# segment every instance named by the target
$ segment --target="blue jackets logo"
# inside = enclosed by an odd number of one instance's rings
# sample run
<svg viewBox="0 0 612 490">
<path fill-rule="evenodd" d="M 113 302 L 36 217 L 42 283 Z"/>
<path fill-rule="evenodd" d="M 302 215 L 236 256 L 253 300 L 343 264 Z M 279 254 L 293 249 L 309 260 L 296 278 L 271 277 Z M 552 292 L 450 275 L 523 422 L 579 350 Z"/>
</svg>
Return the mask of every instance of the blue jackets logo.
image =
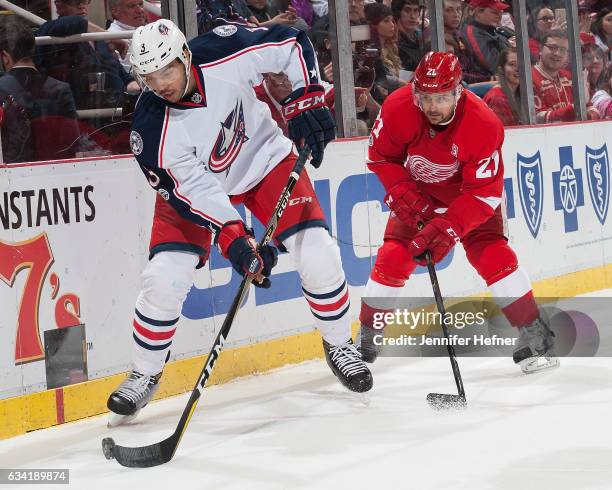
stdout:
<svg viewBox="0 0 612 490">
<path fill-rule="evenodd" d="M 243 107 L 241 101 L 238 101 L 235 107 L 221 124 L 221 129 L 218 135 L 210 155 L 209 162 L 209 167 L 212 172 L 217 173 L 222 172 L 230 167 L 238 155 L 244 142 L 249 141 L 246 133 Z"/>
<path fill-rule="evenodd" d="M 597 216 L 602 226 L 606 219 L 609 205 L 610 195 L 610 167 L 606 143 L 600 149 L 593 149 L 587 146 L 585 152 L 587 179 L 591 199 Z"/>
<path fill-rule="evenodd" d="M 517 153 L 517 176 L 520 200 L 524 216 L 529 229 L 534 238 L 537 236 L 542 219 L 543 203 L 543 176 L 540 152 L 538 152 L 529 158 Z"/>
<path fill-rule="evenodd" d="M 582 170 L 573 168 L 572 146 L 559 147 L 560 172 L 553 172 L 554 209 L 563 211 L 565 232 L 572 232 L 578 230 L 578 217 L 577 208 L 584 205 L 584 201 L 582 175 Z"/>
</svg>

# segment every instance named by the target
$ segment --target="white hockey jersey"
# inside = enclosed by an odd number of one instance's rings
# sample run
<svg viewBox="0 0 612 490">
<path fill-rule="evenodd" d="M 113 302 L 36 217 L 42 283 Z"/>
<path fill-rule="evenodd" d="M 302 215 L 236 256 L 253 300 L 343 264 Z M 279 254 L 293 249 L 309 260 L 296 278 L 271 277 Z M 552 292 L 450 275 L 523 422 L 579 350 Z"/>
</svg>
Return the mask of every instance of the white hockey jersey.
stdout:
<svg viewBox="0 0 612 490">
<path fill-rule="evenodd" d="M 130 138 L 131 148 L 150 185 L 184 217 L 215 232 L 226 222 L 241 219 L 227 196 L 246 192 L 258 183 L 292 151 L 292 143 L 282 133 L 272 118 L 268 107 L 256 98 L 252 87 L 262 82 L 262 74 L 268 72 L 285 72 L 295 89 L 320 82 L 315 53 L 305 33 L 278 24 L 270 28 L 249 28 L 227 23 L 189 42 L 192 53 L 191 71 L 197 82 L 196 93 L 174 105 L 149 92 L 143 93 L 136 107 Z"/>
</svg>

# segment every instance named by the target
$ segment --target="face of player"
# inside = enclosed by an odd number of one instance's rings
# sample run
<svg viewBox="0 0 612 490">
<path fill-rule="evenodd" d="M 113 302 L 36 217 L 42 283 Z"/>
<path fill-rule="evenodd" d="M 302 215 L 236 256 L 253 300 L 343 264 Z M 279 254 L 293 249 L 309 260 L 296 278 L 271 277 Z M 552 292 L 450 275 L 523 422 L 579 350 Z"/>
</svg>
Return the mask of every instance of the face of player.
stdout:
<svg viewBox="0 0 612 490">
<path fill-rule="evenodd" d="M 399 25 L 402 31 L 410 33 L 414 32 L 418 29 L 419 25 L 420 15 L 420 8 L 418 5 L 404 4 L 400 12 Z"/>
<path fill-rule="evenodd" d="M 144 83 L 159 96 L 171 103 L 176 103 L 180 101 L 185 90 L 186 78 L 185 67 L 179 59 L 177 59 L 165 67 L 150 74 L 143 76 Z"/>
<path fill-rule="evenodd" d="M 540 35 L 546 33 L 551 30 L 555 19 L 554 14 L 552 10 L 547 8 L 544 8 L 539 11 L 536 21 L 536 26 L 538 31 Z"/>
<path fill-rule="evenodd" d="M 508 55 L 506 63 L 504 66 L 504 74 L 507 81 L 511 86 L 516 87 L 519 85 L 519 75 L 517 54 L 511 51 Z"/>
<path fill-rule="evenodd" d="M 349 18 L 351 23 L 357 23 L 362 20 L 365 16 L 364 9 L 364 0 L 349 0 Z"/>
<path fill-rule="evenodd" d="M 419 92 L 415 90 L 415 96 L 417 103 L 427 118 L 430 124 L 435 125 L 443 124 L 449 121 L 454 114 L 456 103 L 456 96 L 454 90 L 446 92 L 432 94 Z"/>
<path fill-rule="evenodd" d="M 388 16 L 378 23 L 376 27 L 378 35 L 382 39 L 394 39 L 396 34 L 396 26 L 394 18 L 392 16 Z"/>
<path fill-rule="evenodd" d="M 567 64 L 568 56 L 568 38 L 563 38 L 549 37 L 544 45 L 542 45 L 540 51 L 540 58 L 543 68 L 550 73 L 556 73 Z"/>
<path fill-rule="evenodd" d="M 67 0 L 69 1 L 56 0 L 55 4 L 58 16 L 81 16 L 87 18 L 90 0 Z"/>
<path fill-rule="evenodd" d="M 476 9 L 475 13 L 475 17 L 478 22 L 485 25 L 490 26 L 499 26 L 501 22 L 502 12 L 503 11 L 488 7 L 486 8 L 480 8 Z"/>
<path fill-rule="evenodd" d="M 146 20 L 143 0 L 122 0 L 112 11 L 113 17 L 122 23 L 134 27 L 138 27 L 146 25 Z"/>
<path fill-rule="evenodd" d="M 443 17 L 444 23 L 445 28 L 452 31 L 457 29 L 459 27 L 461 20 L 462 9 L 460 0 L 445 0 L 444 3 Z"/>
</svg>

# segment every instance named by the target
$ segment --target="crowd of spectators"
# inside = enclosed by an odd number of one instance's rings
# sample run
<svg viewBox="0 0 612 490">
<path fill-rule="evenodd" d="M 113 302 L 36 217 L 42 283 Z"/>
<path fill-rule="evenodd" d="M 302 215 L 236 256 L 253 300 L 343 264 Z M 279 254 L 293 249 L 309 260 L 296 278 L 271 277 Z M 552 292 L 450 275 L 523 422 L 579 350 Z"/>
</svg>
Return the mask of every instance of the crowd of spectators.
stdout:
<svg viewBox="0 0 612 490">
<path fill-rule="evenodd" d="M 16 4 L 45 19 L 42 25 L 31 25 L 14 15 L 0 15 L 0 57 L 3 67 L 0 77 L 0 115 L 4 114 L 2 129 L 3 162 L 15 162 L 129 151 L 128 138 L 131 111 L 141 89 L 132 76 L 128 57 L 129 39 L 34 46 L 34 36 L 65 36 L 90 32 L 128 32 L 153 20 L 142 0 L 105 0 L 106 22 L 92 23 L 89 14 L 91 0 L 54 0 L 53 13 L 47 0 L 14 0 Z M 587 114 L 590 119 L 612 118 L 612 6 L 609 0 L 578 0 L 579 24 L 583 71 L 580 82 L 572 80 L 565 0 L 527 0 L 527 24 L 536 121 L 540 123 L 576 120 L 572 84 L 583 83 L 587 99 Z M 358 135 L 367 135 L 387 95 L 410 81 L 413 71 L 423 55 L 431 49 L 430 3 L 423 0 L 347 0 L 353 41 L 353 64 Z M 521 102 L 525 91 L 521 89 L 515 32 L 515 19 L 510 0 L 443 0 L 444 49 L 456 54 L 462 66 L 465 86 L 484 99 L 506 126 L 524 125 L 527 121 Z M 196 0 L 198 31 L 203 33 L 228 20 L 257 27 L 284 24 L 306 32 L 315 46 L 330 108 L 334 109 L 333 69 L 327 0 Z M 256 88 L 256 95 L 267 104 L 281 129 L 287 129 L 278 104 L 290 89 L 287 78 L 282 73 L 265 75 L 261 86 Z M 120 108 L 117 116 L 107 111 Z"/>
</svg>

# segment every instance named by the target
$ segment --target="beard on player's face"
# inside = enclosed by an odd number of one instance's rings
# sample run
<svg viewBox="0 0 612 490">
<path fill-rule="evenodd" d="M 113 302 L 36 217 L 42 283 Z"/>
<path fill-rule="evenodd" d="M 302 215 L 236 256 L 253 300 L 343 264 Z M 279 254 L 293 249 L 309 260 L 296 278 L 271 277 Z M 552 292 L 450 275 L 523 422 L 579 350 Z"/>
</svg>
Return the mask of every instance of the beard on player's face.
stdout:
<svg viewBox="0 0 612 490">
<path fill-rule="evenodd" d="M 144 82 L 155 94 L 169 102 L 176 103 L 180 101 L 185 90 L 186 78 L 185 69 L 183 63 L 177 59 L 165 67 L 148 75 L 144 76 Z"/>
</svg>

